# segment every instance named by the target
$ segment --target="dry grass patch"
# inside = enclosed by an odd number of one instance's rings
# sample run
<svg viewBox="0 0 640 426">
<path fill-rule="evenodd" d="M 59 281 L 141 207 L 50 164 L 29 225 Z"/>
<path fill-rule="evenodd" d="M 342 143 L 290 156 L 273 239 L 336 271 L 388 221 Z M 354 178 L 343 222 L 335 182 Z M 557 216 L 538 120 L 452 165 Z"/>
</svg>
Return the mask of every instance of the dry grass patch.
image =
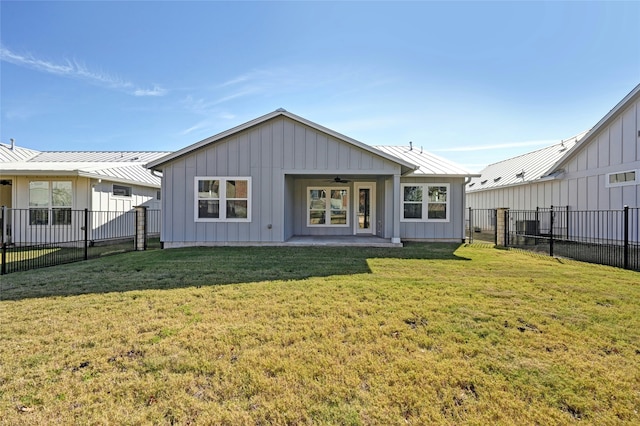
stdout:
<svg viewBox="0 0 640 426">
<path fill-rule="evenodd" d="M 578 421 L 589 424 L 637 424 L 640 420 L 640 334 L 638 274 L 616 269 L 471 246 L 413 244 L 401 249 L 187 249 L 128 254 L 1 278 L 0 387 L 0 423 L 223 424 L 568 424 Z"/>
</svg>

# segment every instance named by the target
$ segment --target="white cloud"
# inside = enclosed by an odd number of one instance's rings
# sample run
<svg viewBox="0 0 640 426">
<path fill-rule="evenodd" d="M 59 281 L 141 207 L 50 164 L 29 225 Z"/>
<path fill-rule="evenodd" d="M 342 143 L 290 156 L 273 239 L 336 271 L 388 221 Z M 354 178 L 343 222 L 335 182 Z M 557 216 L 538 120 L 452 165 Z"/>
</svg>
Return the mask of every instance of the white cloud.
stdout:
<svg viewBox="0 0 640 426">
<path fill-rule="evenodd" d="M 88 81 L 88 82 L 112 89 L 124 91 L 132 95 L 139 96 L 163 96 L 168 91 L 158 86 L 154 86 L 153 89 L 143 89 L 136 86 L 133 83 L 107 73 L 91 70 L 84 64 L 76 60 L 71 60 L 67 59 L 62 63 L 57 63 L 43 59 L 37 58 L 30 54 L 20 54 L 12 51 L 4 46 L 0 45 L 0 60 L 6 62 L 16 65 L 34 69 L 41 72 Z"/>
<path fill-rule="evenodd" d="M 540 140 L 538 141 L 531 141 L 521 142 L 505 143 L 488 145 L 472 146 L 466 146 L 446 148 L 437 149 L 433 149 L 430 151 L 437 152 L 458 152 L 481 151 L 502 149 L 511 148 L 527 147 L 532 146 L 547 146 L 559 142 L 554 140 Z"/>
<path fill-rule="evenodd" d="M 164 96 L 167 92 L 167 90 L 158 86 L 154 86 L 153 89 L 137 89 L 132 93 L 136 96 Z"/>
</svg>

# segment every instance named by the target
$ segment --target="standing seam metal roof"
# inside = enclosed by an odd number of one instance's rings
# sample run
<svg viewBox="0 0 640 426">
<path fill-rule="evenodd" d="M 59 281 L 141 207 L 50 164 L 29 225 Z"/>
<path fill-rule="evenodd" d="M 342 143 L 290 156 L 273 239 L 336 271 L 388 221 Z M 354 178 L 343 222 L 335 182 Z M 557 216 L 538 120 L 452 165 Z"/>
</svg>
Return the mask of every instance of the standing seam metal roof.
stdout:
<svg viewBox="0 0 640 426">
<path fill-rule="evenodd" d="M 76 175 L 155 187 L 160 187 L 161 179 L 145 167 L 146 162 L 165 156 L 169 152 L 135 151 L 89 151 L 85 152 L 77 151 L 57 151 L 43 152 L 17 147 L 11 148 L 0 144 L 0 171 L 4 174 L 40 174 L 45 173 L 65 175 Z"/>
<path fill-rule="evenodd" d="M 450 161 L 426 151 L 408 146 L 374 146 L 376 149 L 420 167 L 407 176 L 424 176 L 428 175 L 443 176 L 477 176 L 477 175 Z"/>
<path fill-rule="evenodd" d="M 551 167 L 567 154 L 587 133 L 586 131 L 573 137 L 556 144 L 528 153 L 492 164 L 482 170 L 479 177 L 473 178 L 467 186 L 467 192 L 471 192 L 507 186 L 516 185 L 537 180 L 546 177 L 551 170 Z"/>
</svg>

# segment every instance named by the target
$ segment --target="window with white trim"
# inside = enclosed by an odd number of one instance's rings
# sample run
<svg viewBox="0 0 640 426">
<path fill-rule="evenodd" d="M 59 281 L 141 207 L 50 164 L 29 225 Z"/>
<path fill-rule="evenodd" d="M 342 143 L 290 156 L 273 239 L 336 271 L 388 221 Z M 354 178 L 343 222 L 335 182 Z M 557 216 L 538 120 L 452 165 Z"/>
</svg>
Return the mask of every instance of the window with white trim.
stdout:
<svg viewBox="0 0 640 426">
<path fill-rule="evenodd" d="M 212 221 L 250 222 L 251 218 L 251 177 L 195 177 L 195 221 L 200 222 Z"/>
<path fill-rule="evenodd" d="M 307 225 L 311 227 L 345 227 L 349 226 L 349 191 L 347 187 L 308 187 L 307 190 L 308 199 L 307 204 Z"/>
<path fill-rule="evenodd" d="M 449 195 L 450 188 L 449 184 L 406 183 L 401 185 L 402 197 L 402 214 L 401 221 L 407 222 L 416 221 L 449 221 Z"/>
<path fill-rule="evenodd" d="M 71 225 L 71 213 L 73 196 L 72 189 L 72 182 L 68 181 L 31 181 L 29 184 L 29 221 L 30 225 Z"/>
<path fill-rule="evenodd" d="M 640 179 L 639 178 L 640 174 L 640 170 L 629 170 L 627 171 L 611 173 L 607 174 L 606 179 L 606 187 L 614 187 L 619 186 L 634 185 L 640 183 Z"/>
</svg>

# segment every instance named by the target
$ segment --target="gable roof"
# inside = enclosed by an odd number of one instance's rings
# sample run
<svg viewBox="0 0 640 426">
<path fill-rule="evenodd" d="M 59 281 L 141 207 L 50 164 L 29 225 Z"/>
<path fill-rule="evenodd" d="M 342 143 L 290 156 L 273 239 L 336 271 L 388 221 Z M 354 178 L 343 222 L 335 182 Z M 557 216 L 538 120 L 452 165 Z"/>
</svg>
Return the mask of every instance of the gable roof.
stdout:
<svg viewBox="0 0 640 426">
<path fill-rule="evenodd" d="M 479 174 L 475 174 L 454 163 L 436 155 L 426 151 L 416 149 L 411 146 L 375 146 L 376 149 L 404 160 L 419 167 L 407 176 L 464 177 L 480 176 Z"/>
<path fill-rule="evenodd" d="M 567 155 L 576 144 L 585 137 L 586 131 L 575 136 L 548 147 L 495 163 L 489 165 L 482 170 L 479 177 L 474 177 L 467 186 L 467 192 L 471 192 L 509 186 L 519 185 L 547 178 L 553 178 L 553 176 L 549 176 L 549 172 L 554 164 Z"/>
<path fill-rule="evenodd" d="M 471 192 L 516 185 L 559 177 L 563 174 L 562 166 L 591 142 L 599 132 L 617 118 L 620 113 L 640 97 L 640 83 L 613 108 L 592 128 L 557 144 L 532 152 L 489 165 L 480 172 L 481 176 L 472 180 L 467 186 L 467 192 Z"/>
<path fill-rule="evenodd" d="M 161 179 L 144 167 L 145 163 L 166 155 L 169 152 L 131 151 L 122 152 L 118 151 L 38 151 L 16 146 L 12 147 L 0 144 L 0 172 L 4 175 L 41 175 L 80 176 L 111 181 L 155 187 L 160 187 Z"/>
<path fill-rule="evenodd" d="M 398 158 L 380 150 L 344 135 L 280 108 L 272 112 L 225 131 L 195 143 L 156 160 L 150 162 L 145 166 L 150 169 L 159 170 L 159 166 L 191 153 L 203 147 L 221 140 L 231 135 L 235 134 L 266 122 L 280 116 L 288 118 L 331 136 L 337 139 L 372 153 L 400 165 L 403 175 L 416 169 L 417 166 L 403 159 Z"/>
<path fill-rule="evenodd" d="M 640 83 L 615 106 L 592 128 L 585 135 L 569 152 L 550 167 L 550 173 L 561 167 L 571 158 L 584 147 L 588 145 L 599 132 L 602 129 L 608 125 L 617 118 L 618 115 L 622 112 L 633 102 L 640 97 Z"/>
</svg>

